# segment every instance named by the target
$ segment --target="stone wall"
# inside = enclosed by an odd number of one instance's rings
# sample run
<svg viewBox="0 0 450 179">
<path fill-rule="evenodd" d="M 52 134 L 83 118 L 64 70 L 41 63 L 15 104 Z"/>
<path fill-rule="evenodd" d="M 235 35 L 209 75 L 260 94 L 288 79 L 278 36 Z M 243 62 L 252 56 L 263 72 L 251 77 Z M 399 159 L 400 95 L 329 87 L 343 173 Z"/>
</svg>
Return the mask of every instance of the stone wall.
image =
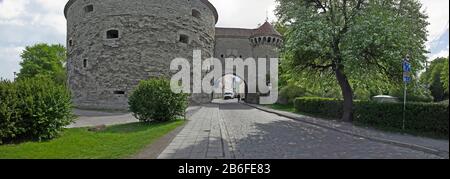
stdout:
<svg viewBox="0 0 450 179">
<path fill-rule="evenodd" d="M 217 20 L 217 13 L 211 5 L 202 0 L 74 0 L 70 0 L 66 7 L 68 60 L 67 65 L 69 86 L 72 92 L 75 105 L 81 108 L 126 109 L 128 96 L 139 81 L 152 77 L 163 76 L 171 76 L 170 67 L 171 60 L 177 57 L 192 59 L 192 49 L 201 49 L 203 59 L 213 56 L 214 50 L 215 24 Z M 194 95 L 191 100 L 198 103 L 210 101 L 211 95 Z M 118 39 L 107 39 L 107 30 L 119 30 Z M 180 35 L 187 35 L 189 39 L 187 44 L 180 41 Z M 193 9 L 200 13 L 200 17 L 195 17 L 192 13 Z"/>
</svg>

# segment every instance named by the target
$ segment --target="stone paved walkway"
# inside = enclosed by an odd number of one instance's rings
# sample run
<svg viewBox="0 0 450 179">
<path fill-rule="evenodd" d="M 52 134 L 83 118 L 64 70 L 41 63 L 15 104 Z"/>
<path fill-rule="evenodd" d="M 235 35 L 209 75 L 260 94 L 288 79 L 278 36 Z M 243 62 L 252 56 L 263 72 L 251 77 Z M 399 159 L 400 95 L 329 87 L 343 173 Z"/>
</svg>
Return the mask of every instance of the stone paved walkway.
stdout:
<svg viewBox="0 0 450 179">
<path fill-rule="evenodd" d="M 217 105 L 206 105 L 190 118 L 192 119 L 178 135 L 173 140 L 167 148 L 162 153 L 158 158 L 175 158 L 179 159 L 194 158 L 200 159 L 207 158 L 217 159 L 228 158 L 233 158 L 230 154 L 228 143 L 228 138 L 225 129 L 222 129 L 223 125 L 219 119 L 221 118 Z"/>
<path fill-rule="evenodd" d="M 131 113 L 123 112 L 106 112 L 89 110 L 85 110 L 75 109 L 74 112 L 76 116 L 77 114 L 77 118 L 74 123 L 66 127 L 71 128 L 90 127 L 102 125 L 112 125 L 123 124 L 137 122 L 139 121 L 137 119 L 133 117 Z"/>
<path fill-rule="evenodd" d="M 138 118 L 137 120 L 131 113 L 127 112 L 107 112 L 103 111 L 87 110 L 75 109 L 74 112 L 75 115 L 78 116 L 74 123 L 66 127 L 69 128 L 92 127 L 95 126 L 104 125 L 108 126 L 113 125 L 124 124 L 138 122 Z M 198 110 L 199 106 L 190 106 L 186 111 L 186 116 L 190 116 L 192 112 Z"/>
<path fill-rule="evenodd" d="M 350 159 L 354 158 L 359 159 L 378 159 L 393 158 L 397 159 L 434 158 L 442 158 L 442 157 L 409 148 L 377 142 L 357 137 L 325 128 L 294 120 L 269 113 L 241 104 L 221 100 L 203 107 L 191 117 L 185 128 L 179 133 L 164 151 L 160 154 L 158 158 L 163 159 L 235 159 L 305 159 L 309 158 L 320 159 L 338 159 L 343 158 Z"/>
</svg>

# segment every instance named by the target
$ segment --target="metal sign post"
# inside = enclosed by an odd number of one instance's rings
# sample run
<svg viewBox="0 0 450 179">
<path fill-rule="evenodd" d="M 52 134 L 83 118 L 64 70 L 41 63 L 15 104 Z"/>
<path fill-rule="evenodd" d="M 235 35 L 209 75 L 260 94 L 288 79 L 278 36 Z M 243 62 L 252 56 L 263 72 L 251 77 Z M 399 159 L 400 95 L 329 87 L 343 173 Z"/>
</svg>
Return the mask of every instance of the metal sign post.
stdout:
<svg viewBox="0 0 450 179">
<path fill-rule="evenodd" d="M 402 129 L 405 130 L 406 114 L 406 106 L 407 90 L 407 84 L 405 81 L 404 86 L 404 101 L 403 116 Z"/>
<path fill-rule="evenodd" d="M 406 111 L 407 89 L 407 85 L 411 80 L 410 71 L 411 73 L 411 66 L 409 58 L 409 56 L 407 56 L 403 61 L 402 65 L 403 67 L 403 73 L 404 91 L 404 101 L 403 116 L 402 129 L 405 130 L 406 116 Z"/>
</svg>

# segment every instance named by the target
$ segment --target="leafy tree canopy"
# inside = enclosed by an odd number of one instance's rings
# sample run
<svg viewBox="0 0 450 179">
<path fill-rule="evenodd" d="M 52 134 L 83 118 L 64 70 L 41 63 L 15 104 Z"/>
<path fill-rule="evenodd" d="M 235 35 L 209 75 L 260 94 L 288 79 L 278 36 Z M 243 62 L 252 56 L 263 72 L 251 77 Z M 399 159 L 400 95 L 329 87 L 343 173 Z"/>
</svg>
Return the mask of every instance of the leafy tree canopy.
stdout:
<svg viewBox="0 0 450 179">
<path fill-rule="evenodd" d="M 448 93 L 449 93 L 449 62 L 448 57 L 445 63 L 444 68 L 442 72 L 441 78 L 443 79 L 441 79 L 443 82 L 445 91 Z"/>
<path fill-rule="evenodd" d="M 26 47 L 21 55 L 22 61 L 20 64 L 22 67 L 18 76 L 18 80 L 22 79 L 36 77 L 44 77 L 52 79 L 58 84 L 65 84 L 66 78 L 66 70 L 64 66 L 66 61 L 66 50 L 64 46 L 60 45 L 51 45 L 43 43 L 30 46 Z"/>
<path fill-rule="evenodd" d="M 433 96 L 435 101 L 441 101 L 445 99 L 448 99 L 449 94 L 448 91 L 448 58 L 436 58 L 436 59 L 432 61 L 429 67 L 421 76 L 421 82 L 427 86 L 428 86 Z"/>
<path fill-rule="evenodd" d="M 352 112 L 353 100 L 355 91 L 363 91 L 370 88 L 379 88 L 375 91 L 383 91 L 394 85 L 402 84 L 402 59 L 409 54 L 413 68 L 412 77 L 417 80 L 418 72 L 423 69 L 426 57 L 425 43 L 427 39 L 427 16 L 421 10 L 421 4 L 416 0 L 276 0 L 280 3 L 277 9 L 277 14 L 282 24 L 286 26 L 285 39 L 285 45 L 282 51 L 283 62 L 282 67 L 290 74 L 300 79 L 311 86 L 319 88 L 340 88 L 344 102 L 344 113 L 343 120 L 352 120 Z"/>
</svg>

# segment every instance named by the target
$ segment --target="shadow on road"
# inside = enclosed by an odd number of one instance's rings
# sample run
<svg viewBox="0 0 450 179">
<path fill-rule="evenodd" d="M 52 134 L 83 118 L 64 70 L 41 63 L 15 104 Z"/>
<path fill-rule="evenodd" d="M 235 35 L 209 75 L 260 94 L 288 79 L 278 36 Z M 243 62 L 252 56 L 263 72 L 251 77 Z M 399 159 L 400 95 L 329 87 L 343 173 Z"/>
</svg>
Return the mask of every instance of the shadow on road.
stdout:
<svg viewBox="0 0 450 179">
<path fill-rule="evenodd" d="M 212 101 L 212 104 L 218 105 L 220 110 L 248 110 L 255 109 L 246 105 L 240 104 L 237 99 L 226 100 L 220 99 L 216 99 Z M 241 103 L 243 103 L 242 101 Z"/>
</svg>

